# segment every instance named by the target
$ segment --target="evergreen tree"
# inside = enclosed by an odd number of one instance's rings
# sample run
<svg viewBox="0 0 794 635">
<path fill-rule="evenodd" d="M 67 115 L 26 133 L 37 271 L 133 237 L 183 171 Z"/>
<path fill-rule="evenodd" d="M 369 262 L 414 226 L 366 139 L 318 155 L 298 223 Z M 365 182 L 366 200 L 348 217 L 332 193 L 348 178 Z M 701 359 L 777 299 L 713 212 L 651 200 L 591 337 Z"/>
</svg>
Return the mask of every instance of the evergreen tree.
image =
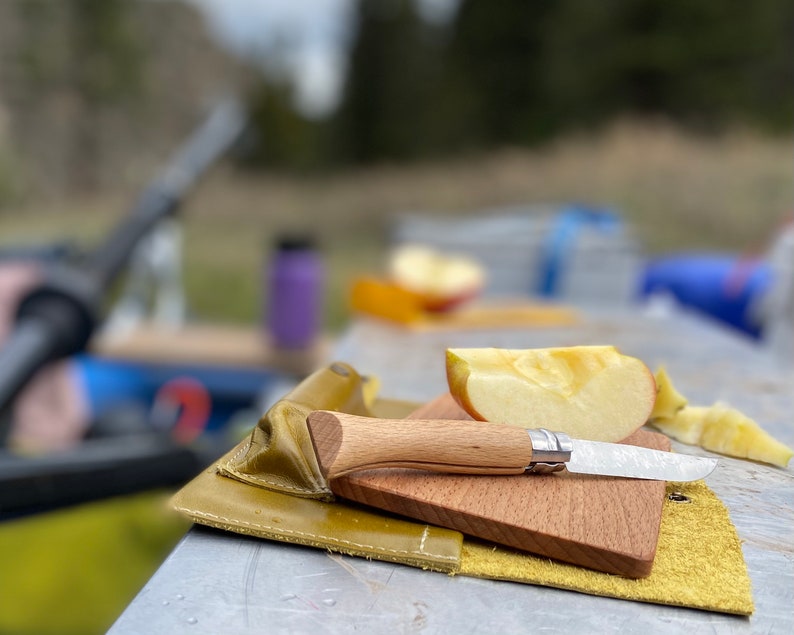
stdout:
<svg viewBox="0 0 794 635">
<path fill-rule="evenodd" d="M 552 101 L 564 127 L 573 123 L 598 123 L 621 114 L 664 115 L 682 122 L 713 128 L 734 120 L 765 121 L 771 125 L 790 125 L 794 119 L 794 5 L 786 0 L 762 0 L 751 4 L 737 0 L 603 0 L 597 4 L 578 0 L 561 0 L 547 31 L 548 87 Z"/>
<path fill-rule="evenodd" d="M 551 0 L 500 0 L 497 4 L 486 0 L 463 0 L 455 17 L 448 66 L 454 77 L 463 123 L 460 134 L 471 138 L 474 143 L 484 145 L 531 142 L 549 136 L 551 113 L 549 107 L 545 68 L 548 62 L 546 55 L 545 33 L 554 14 L 555 1 Z"/>
<path fill-rule="evenodd" d="M 408 159 L 420 156 L 429 150 L 429 111 L 439 58 L 433 48 L 428 26 L 421 23 L 412 0 L 359 0 L 357 4 L 355 38 L 350 52 L 348 72 L 336 124 L 338 149 L 351 161 L 363 162 L 381 159 Z"/>
<path fill-rule="evenodd" d="M 242 158 L 253 166 L 282 168 L 302 170 L 315 168 L 323 165 L 326 159 L 324 140 L 327 134 L 325 122 L 310 120 L 297 111 L 294 105 L 294 87 L 287 79 L 279 80 L 265 75 L 259 79 L 248 98 L 250 117 L 250 131 Z"/>
</svg>

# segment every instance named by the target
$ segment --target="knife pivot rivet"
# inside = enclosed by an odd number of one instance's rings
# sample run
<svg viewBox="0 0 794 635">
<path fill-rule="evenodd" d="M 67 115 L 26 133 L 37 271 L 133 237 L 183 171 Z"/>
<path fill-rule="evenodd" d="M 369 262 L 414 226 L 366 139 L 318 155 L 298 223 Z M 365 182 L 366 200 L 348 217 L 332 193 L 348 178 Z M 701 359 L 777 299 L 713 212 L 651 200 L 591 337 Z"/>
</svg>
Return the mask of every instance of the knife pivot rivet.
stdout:
<svg viewBox="0 0 794 635">
<path fill-rule="evenodd" d="M 572 449 L 572 442 L 569 436 L 563 433 L 550 431 L 543 428 L 525 430 L 531 439 L 532 447 L 532 461 L 525 469 L 529 472 L 547 472 L 561 470 L 566 462 L 570 460 Z"/>
<path fill-rule="evenodd" d="M 529 472 L 541 474 L 557 472 L 565 469 L 565 463 L 561 462 L 554 463 L 538 462 L 532 462 L 525 468 L 525 472 Z"/>
<path fill-rule="evenodd" d="M 668 500 L 678 503 L 692 503 L 691 499 L 687 496 L 679 492 L 671 492 L 668 496 Z"/>
</svg>

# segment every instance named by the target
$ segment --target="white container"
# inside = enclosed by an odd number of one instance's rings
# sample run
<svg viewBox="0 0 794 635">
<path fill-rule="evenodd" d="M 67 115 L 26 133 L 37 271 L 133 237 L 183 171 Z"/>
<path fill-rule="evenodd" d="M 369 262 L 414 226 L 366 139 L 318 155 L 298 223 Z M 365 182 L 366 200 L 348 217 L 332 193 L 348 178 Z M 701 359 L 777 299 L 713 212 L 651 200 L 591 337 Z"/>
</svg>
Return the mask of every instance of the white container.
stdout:
<svg viewBox="0 0 794 635">
<path fill-rule="evenodd" d="M 772 283 L 770 291 L 762 298 L 759 305 L 756 309 L 760 314 L 763 327 L 763 343 L 776 357 L 788 364 L 794 363 L 794 221 L 790 221 L 780 232 L 768 252 L 768 260 L 772 274 Z"/>
<path fill-rule="evenodd" d="M 484 293 L 485 297 L 528 296 L 542 295 L 543 279 L 549 266 L 555 266 L 554 288 L 545 297 L 550 300 L 581 306 L 625 306 L 635 299 L 642 262 L 637 244 L 623 224 L 619 222 L 608 230 L 585 223 L 578 225 L 549 263 L 550 249 L 554 248 L 562 213 L 566 208 L 546 205 L 485 209 L 474 215 L 460 217 L 440 216 L 429 212 L 404 214 L 397 217 L 392 238 L 395 244 L 420 243 L 445 251 L 464 254 L 479 261 L 486 270 L 488 283 Z"/>
</svg>

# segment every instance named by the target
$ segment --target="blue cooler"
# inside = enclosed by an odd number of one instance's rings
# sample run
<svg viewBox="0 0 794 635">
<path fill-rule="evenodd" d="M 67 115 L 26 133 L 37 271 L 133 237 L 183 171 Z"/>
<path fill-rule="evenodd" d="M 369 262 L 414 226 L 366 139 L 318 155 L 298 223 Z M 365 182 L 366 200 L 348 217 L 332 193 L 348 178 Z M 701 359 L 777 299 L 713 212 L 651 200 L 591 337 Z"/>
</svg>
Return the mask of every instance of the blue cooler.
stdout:
<svg viewBox="0 0 794 635">
<path fill-rule="evenodd" d="M 694 254 L 661 258 L 650 262 L 646 267 L 642 287 L 642 293 L 645 297 L 662 292 L 673 297 L 683 305 L 698 310 L 755 338 L 760 338 L 761 326 L 753 309 L 759 298 L 770 289 L 772 282 L 772 272 L 768 264 L 760 260 L 743 259 L 732 256 Z"/>
</svg>

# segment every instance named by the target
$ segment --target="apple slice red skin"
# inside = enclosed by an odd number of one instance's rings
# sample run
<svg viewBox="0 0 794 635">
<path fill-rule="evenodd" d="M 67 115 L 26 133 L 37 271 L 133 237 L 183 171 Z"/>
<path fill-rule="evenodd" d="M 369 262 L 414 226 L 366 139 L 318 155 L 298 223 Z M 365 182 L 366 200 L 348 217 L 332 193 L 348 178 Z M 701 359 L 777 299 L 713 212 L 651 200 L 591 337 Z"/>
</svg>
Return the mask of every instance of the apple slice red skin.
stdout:
<svg viewBox="0 0 794 635">
<path fill-rule="evenodd" d="M 479 287 L 453 296 L 444 297 L 442 296 L 422 296 L 421 301 L 425 310 L 435 313 L 442 313 L 451 311 L 458 307 L 471 301 L 480 295 L 481 290 Z"/>
</svg>

